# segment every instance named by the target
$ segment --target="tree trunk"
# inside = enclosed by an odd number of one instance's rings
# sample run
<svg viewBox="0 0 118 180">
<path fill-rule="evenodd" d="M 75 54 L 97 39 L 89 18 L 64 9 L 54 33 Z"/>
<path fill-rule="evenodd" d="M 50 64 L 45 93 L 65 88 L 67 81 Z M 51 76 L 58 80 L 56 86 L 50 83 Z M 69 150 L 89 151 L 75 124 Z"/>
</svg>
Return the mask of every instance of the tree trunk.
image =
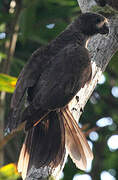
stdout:
<svg viewBox="0 0 118 180">
<path fill-rule="evenodd" d="M 5 93 L 2 93 L 0 99 L 0 142 L 2 140 L 4 136 L 3 134 L 4 120 L 3 122 L 4 116 L 4 112 L 5 114 L 4 109 L 4 102 L 5 104 L 4 99 Z M 2 166 L 3 165 L 4 157 L 3 149 L 0 149 L 0 166 Z"/>
</svg>

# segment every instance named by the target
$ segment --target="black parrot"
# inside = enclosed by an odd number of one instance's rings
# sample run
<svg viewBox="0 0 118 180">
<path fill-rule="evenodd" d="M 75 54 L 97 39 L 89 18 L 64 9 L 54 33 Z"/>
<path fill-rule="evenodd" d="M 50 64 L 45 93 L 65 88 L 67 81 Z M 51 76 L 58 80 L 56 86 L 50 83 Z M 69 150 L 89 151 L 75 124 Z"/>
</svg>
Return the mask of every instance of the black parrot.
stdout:
<svg viewBox="0 0 118 180">
<path fill-rule="evenodd" d="M 87 45 L 87 41 L 94 35 L 99 33 L 102 34 L 109 34 L 109 29 L 107 19 L 101 15 L 93 13 L 86 13 L 81 15 L 73 22 L 54 40 L 45 47 L 37 50 L 33 53 L 30 59 L 21 72 L 17 81 L 16 88 L 11 101 L 11 109 L 7 128 L 7 132 L 10 132 L 16 128 L 21 123 L 25 122 L 26 138 L 21 151 L 18 165 L 18 169 L 22 174 L 23 178 L 30 177 L 31 173 L 38 169 L 38 178 L 42 177 L 47 167 L 49 174 L 57 167 L 61 167 L 64 160 L 65 150 L 66 148 L 78 168 L 82 169 L 86 169 L 86 164 L 87 158 L 93 158 L 92 153 L 88 145 L 84 136 L 80 130 L 76 122 L 67 108 L 68 104 L 82 87 L 91 79 L 92 71 L 91 64 L 88 51 L 86 47 Z M 27 106 L 24 105 L 27 100 Z"/>
</svg>

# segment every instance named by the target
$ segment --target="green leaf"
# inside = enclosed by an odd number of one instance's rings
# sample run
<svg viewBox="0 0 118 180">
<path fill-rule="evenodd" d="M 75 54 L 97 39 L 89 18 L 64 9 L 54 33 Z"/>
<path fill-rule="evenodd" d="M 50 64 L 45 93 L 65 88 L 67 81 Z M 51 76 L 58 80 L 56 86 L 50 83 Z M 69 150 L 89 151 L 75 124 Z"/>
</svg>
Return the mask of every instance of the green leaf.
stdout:
<svg viewBox="0 0 118 180">
<path fill-rule="evenodd" d="M 16 179 L 20 177 L 20 176 L 17 171 L 16 165 L 12 163 L 11 164 L 7 164 L 9 165 L 4 166 L 1 168 L 0 169 L 0 180 L 18 180 Z"/>
<path fill-rule="evenodd" d="M 14 77 L 4 74 L 0 73 L 0 91 L 4 91 L 9 93 L 13 93 L 14 91 L 17 80 L 17 79 L 18 78 Z"/>
<path fill-rule="evenodd" d="M 6 58 L 6 54 L 5 54 L 1 52 L 0 53 L 0 64 L 2 60 Z"/>
</svg>

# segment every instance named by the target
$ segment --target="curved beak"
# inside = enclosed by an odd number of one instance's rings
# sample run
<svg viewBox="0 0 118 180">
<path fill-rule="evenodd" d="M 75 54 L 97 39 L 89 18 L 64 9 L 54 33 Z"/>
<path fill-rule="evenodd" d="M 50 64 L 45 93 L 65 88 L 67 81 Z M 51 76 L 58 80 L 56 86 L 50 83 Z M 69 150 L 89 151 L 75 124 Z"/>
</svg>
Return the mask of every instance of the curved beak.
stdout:
<svg viewBox="0 0 118 180">
<path fill-rule="evenodd" d="M 106 18 L 103 22 L 97 25 L 99 29 L 99 33 L 102 34 L 107 34 L 108 35 L 110 30 L 108 20 Z"/>
<path fill-rule="evenodd" d="M 103 28 L 101 30 L 101 34 L 107 34 L 108 36 L 109 32 L 109 24 L 108 23 L 104 23 Z"/>
</svg>

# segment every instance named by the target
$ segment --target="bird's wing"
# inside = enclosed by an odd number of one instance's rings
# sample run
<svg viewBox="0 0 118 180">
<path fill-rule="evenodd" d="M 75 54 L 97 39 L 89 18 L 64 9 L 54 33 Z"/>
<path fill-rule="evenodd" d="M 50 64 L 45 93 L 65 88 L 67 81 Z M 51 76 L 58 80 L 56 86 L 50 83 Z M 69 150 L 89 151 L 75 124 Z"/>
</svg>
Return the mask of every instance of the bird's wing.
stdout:
<svg viewBox="0 0 118 180">
<path fill-rule="evenodd" d="M 88 80 L 91 74 L 91 71 L 89 59 L 87 50 L 85 48 L 73 43 L 74 44 L 70 44 L 57 53 L 57 55 L 51 60 L 51 64 L 45 68 L 43 69 L 46 69 L 40 72 L 39 69 L 39 64 L 40 64 L 35 56 L 34 57 L 34 63 L 33 61 L 33 57 L 32 60 L 26 66 L 21 73 L 12 99 L 11 106 L 12 108 L 11 112 L 11 116 L 9 116 L 9 122 L 8 127 L 11 131 L 11 129 L 15 129 L 22 121 L 21 115 L 22 116 L 21 108 L 22 103 L 21 99 L 23 98 L 24 93 L 29 87 L 33 86 L 33 92 L 32 90 L 33 97 L 32 101 L 28 107 L 25 111 L 25 117 L 26 119 L 23 117 L 23 121 L 24 120 L 27 120 L 28 124 L 31 122 L 31 126 L 29 125 L 30 128 L 35 123 L 36 123 L 33 118 L 34 114 L 39 116 L 35 117 L 38 121 L 40 116 L 39 113 L 37 115 L 37 110 L 40 109 L 47 113 L 47 110 L 51 110 L 63 107 L 64 106 L 69 103 L 69 102 L 74 96 L 77 92 Z M 86 75 L 85 77 L 85 73 L 86 71 Z"/>
<path fill-rule="evenodd" d="M 35 51 L 32 55 L 28 62 L 24 67 L 21 72 L 18 78 L 18 79 L 14 93 L 12 97 L 11 104 L 11 109 L 16 108 L 16 106 L 18 106 L 21 101 L 23 96 L 24 96 L 26 90 L 30 87 L 34 86 L 34 84 L 35 84 L 37 80 L 40 76 L 44 69 L 43 65 L 44 67 L 46 63 L 43 58 L 42 53 L 42 49 L 39 49 Z"/>
<path fill-rule="evenodd" d="M 39 123 L 36 127 L 34 127 L 28 131 L 23 145 L 20 154 L 18 165 L 18 171 L 22 173 L 22 177 L 24 180 L 27 174 L 27 179 L 33 177 L 33 173 L 34 175 L 36 171 L 37 173 L 37 178 L 40 178 L 47 175 L 47 176 L 51 174 L 52 170 L 58 167 L 58 166 L 62 166 L 62 162 L 64 157 L 65 147 L 65 131 L 63 121 L 58 117 L 58 113 L 55 111 L 53 111 L 45 118 L 43 122 Z"/>
<path fill-rule="evenodd" d="M 66 47 L 57 54 L 53 60 L 52 65 L 45 69 L 45 70 L 41 75 L 39 80 L 37 82 L 33 91 L 34 95 L 34 97 L 31 104 L 26 108 L 23 114 L 23 120 L 27 120 L 27 127 L 26 129 L 30 128 L 41 118 L 42 114 L 45 115 L 41 112 L 46 112 L 46 114 L 48 110 L 54 110 L 63 107 L 68 104 L 80 89 L 87 82 L 91 75 L 91 68 L 87 53 L 81 48 L 80 48 L 74 44 L 70 44 L 70 45 Z M 84 53 L 82 57 L 82 52 L 82 49 Z M 86 76 L 85 74 L 86 71 Z"/>
<path fill-rule="evenodd" d="M 28 93 L 26 93 L 29 87 L 33 87 L 37 81 L 37 79 L 38 79 L 45 68 L 45 66 L 49 63 L 49 59 L 47 59 L 47 61 L 44 59 L 42 51 L 45 51 L 42 49 L 37 49 L 32 55 L 30 59 L 26 65 L 25 65 L 20 74 L 18 78 L 18 79 L 14 93 L 11 100 L 10 112 L 8 118 L 8 124 L 5 131 L 6 134 L 10 132 L 12 130 L 16 128 L 21 122 L 22 110 L 26 108 L 24 106 L 27 94 Z"/>
</svg>

